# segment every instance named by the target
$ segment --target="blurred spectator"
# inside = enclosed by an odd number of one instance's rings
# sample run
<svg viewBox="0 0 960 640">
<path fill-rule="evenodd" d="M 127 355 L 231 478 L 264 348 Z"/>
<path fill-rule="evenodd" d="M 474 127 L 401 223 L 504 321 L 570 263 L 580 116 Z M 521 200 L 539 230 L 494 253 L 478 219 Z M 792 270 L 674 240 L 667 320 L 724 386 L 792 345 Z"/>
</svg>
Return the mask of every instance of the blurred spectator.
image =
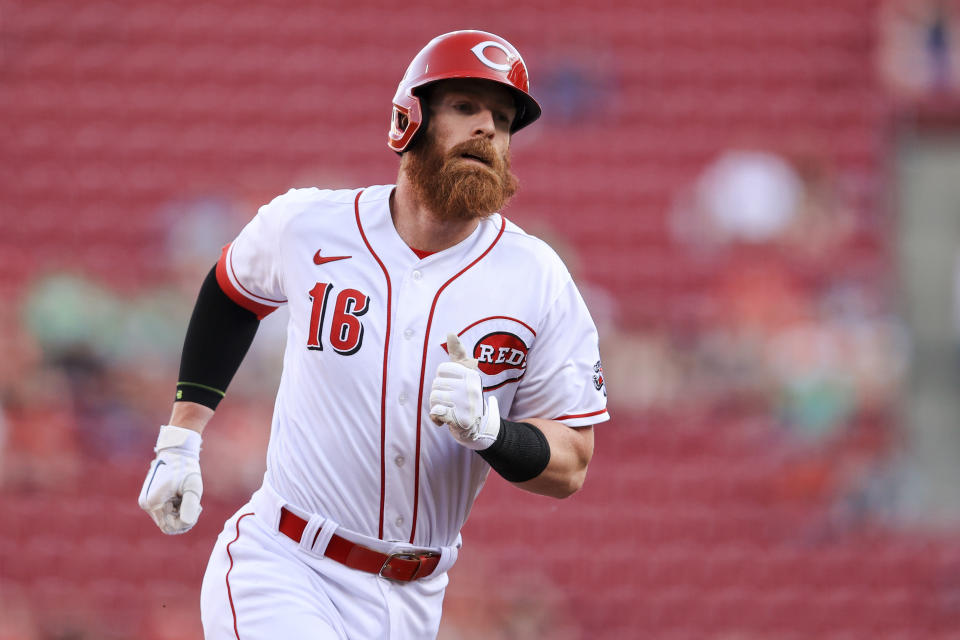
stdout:
<svg viewBox="0 0 960 640">
<path fill-rule="evenodd" d="M 588 126 L 607 126 L 617 102 L 618 81 L 617 77 L 616 58 L 601 40 L 590 40 L 571 36 L 557 41 L 543 64 L 537 79 L 536 94 L 544 109 L 544 117 L 550 122 L 561 125 Z"/>
<path fill-rule="evenodd" d="M 960 94 L 960 12 L 956 3 L 949 0 L 886 0 L 879 11 L 879 32 L 878 63 L 881 79 L 896 97 L 907 100 Z"/>
<path fill-rule="evenodd" d="M 766 151 L 732 150 L 720 155 L 698 178 L 691 192 L 683 194 L 671 221 L 678 238 L 699 248 L 709 248 L 734 242 L 760 243 L 772 240 L 786 229 L 795 215 L 802 195 L 803 185 L 795 170 L 780 156 Z"/>
<path fill-rule="evenodd" d="M 787 326 L 769 339 L 767 359 L 770 370 L 781 391 L 778 403 L 781 419 L 800 440 L 821 440 L 852 420 L 856 412 L 889 411 L 905 372 L 908 350 L 905 330 L 899 322 L 859 306 L 862 295 L 854 285 L 844 285 L 831 292 L 810 318 Z"/>
<path fill-rule="evenodd" d="M 856 231 L 856 222 L 850 203 L 850 197 L 843 187 L 839 173 L 827 158 L 815 152 L 794 153 L 791 157 L 791 165 L 799 178 L 802 188 L 791 221 L 779 239 L 786 255 L 795 265 L 808 273 L 830 272 L 834 265 L 832 258 L 841 253 Z"/>
<path fill-rule="evenodd" d="M 25 327 L 39 344 L 43 360 L 41 371 L 62 381 L 56 399 L 27 396 L 23 410 L 29 415 L 38 412 L 46 414 L 54 407 L 60 407 L 62 420 L 76 431 L 68 438 L 86 454 L 99 459 L 112 459 L 141 451 L 149 439 L 149 425 L 142 414 L 131 407 L 131 398 L 124 392 L 137 389 L 131 378 L 119 370 L 117 364 L 125 355 L 124 330 L 127 310 L 119 296 L 98 283 L 78 275 L 53 274 L 36 282 L 27 295 L 24 305 Z M 137 361 L 136 368 L 148 368 L 157 365 L 149 357 Z M 27 377 L 25 384 L 40 384 L 49 389 L 49 383 Z"/>
<path fill-rule="evenodd" d="M 4 312 L 0 318 L 0 339 L 3 343 L 3 357 L 0 361 L 0 486 L 21 490 L 49 489 L 71 483 L 79 470 L 79 444 L 77 440 L 73 400 L 67 379 L 63 372 L 45 363 L 38 346 L 23 330 L 18 320 L 12 313 Z"/>
<path fill-rule="evenodd" d="M 73 400 L 73 405 L 80 446 L 89 458 L 115 462 L 136 459 L 149 444 L 148 432 L 153 425 L 149 418 L 135 407 L 134 398 L 128 393 L 137 386 L 125 386 L 124 382 L 131 382 L 123 371 L 114 368 L 91 352 L 79 346 L 75 349 L 57 355 L 52 364 L 66 375 Z"/>
<path fill-rule="evenodd" d="M 823 259 L 839 249 L 854 231 L 854 219 L 836 172 L 826 158 L 816 152 L 803 152 L 788 158 L 769 151 L 755 150 L 731 150 L 722 153 L 704 170 L 691 187 L 679 193 L 671 212 L 670 223 L 675 239 L 690 250 L 690 258 L 696 260 L 722 260 L 728 251 L 753 251 L 763 261 L 792 261 L 805 268 L 822 264 Z"/>
<path fill-rule="evenodd" d="M 81 347 L 89 351 L 93 358 L 110 361 L 123 354 L 123 345 L 117 342 L 124 321 L 123 304 L 118 295 L 111 291 L 105 286 L 81 274 L 53 273 L 38 278 L 27 291 L 23 308 L 25 327 L 37 341 L 48 360 Z"/>
</svg>

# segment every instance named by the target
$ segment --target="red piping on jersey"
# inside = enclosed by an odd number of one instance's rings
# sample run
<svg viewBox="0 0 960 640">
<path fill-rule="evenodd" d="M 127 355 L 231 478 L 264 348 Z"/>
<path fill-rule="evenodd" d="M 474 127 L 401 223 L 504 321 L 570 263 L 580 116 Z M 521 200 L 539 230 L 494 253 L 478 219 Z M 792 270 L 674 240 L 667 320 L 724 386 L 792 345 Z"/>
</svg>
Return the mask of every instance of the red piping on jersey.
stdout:
<svg viewBox="0 0 960 640">
<path fill-rule="evenodd" d="M 513 321 L 523 326 L 531 332 L 535 338 L 536 332 L 527 324 L 515 318 L 504 316 L 491 316 L 477 321 L 469 325 L 457 334 L 458 337 L 462 335 L 471 328 L 485 321 L 499 319 L 505 319 Z"/>
<path fill-rule="evenodd" d="M 216 266 L 216 279 L 221 289 L 233 302 L 257 315 L 259 321 L 277 309 L 279 305 L 285 303 L 285 300 L 273 300 L 259 296 L 247 290 L 237 278 L 232 265 L 232 255 L 228 258 L 229 250 L 233 243 L 224 246 Z M 241 292 L 232 282 L 227 272 L 228 268 L 239 286 L 247 295 Z M 264 304 L 248 296 L 275 303 L 274 306 Z"/>
<path fill-rule="evenodd" d="M 386 326 L 382 373 L 380 424 L 381 430 L 380 463 L 381 480 L 379 513 L 378 538 L 383 538 L 383 527 L 385 503 L 385 460 L 386 400 L 387 368 L 391 322 L 391 282 L 387 269 L 370 244 L 363 230 L 360 218 L 359 200 L 363 192 L 362 189 L 355 198 L 355 215 L 359 232 L 367 248 L 381 268 L 385 277 L 387 289 Z"/>
<path fill-rule="evenodd" d="M 230 565 L 226 574 L 226 584 L 228 596 L 234 624 L 235 637 L 239 640 L 239 636 L 236 612 L 234 604 L 229 580 L 230 572 L 232 571 L 234 563 L 230 550 L 230 546 L 240 538 L 240 523 L 246 516 L 254 515 L 252 511 L 244 514 L 239 517 L 236 523 L 236 536 L 231 542 L 226 545 L 226 551 L 230 561 Z"/>
<path fill-rule="evenodd" d="M 432 321 L 438 299 L 446 287 L 485 257 L 499 241 L 505 231 L 507 220 L 501 216 L 501 228 L 491 244 L 484 252 L 441 286 L 436 293 L 429 312 L 425 333 L 417 407 L 415 475 L 413 520 L 409 542 L 413 544 L 417 523 L 419 486 L 422 410 L 425 371 Z"/>
<path fill-rule="evenodd" d="M 569 415 L 565 415 L 554 418 L 555 421 L 566 419 L 572 419 L 588 417 L 600 415 L 606 413 L 607 409 L 600 409 L 602 410 L 581 414 Z"/>
</svg>

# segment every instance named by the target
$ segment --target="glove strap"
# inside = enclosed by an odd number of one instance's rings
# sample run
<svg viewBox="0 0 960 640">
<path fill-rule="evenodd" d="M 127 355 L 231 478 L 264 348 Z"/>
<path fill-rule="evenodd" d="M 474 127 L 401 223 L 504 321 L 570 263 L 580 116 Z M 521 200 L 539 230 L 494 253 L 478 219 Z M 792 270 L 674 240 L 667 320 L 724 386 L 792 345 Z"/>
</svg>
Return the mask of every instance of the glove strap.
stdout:
<svg viewBox="0 0 960 640">
<path fill-rule="evenodd" d="M 170 449 L 179 449 L 196 457 L 199 457 L 202 440 L 201 434 L 193 430 L 170 425 L 163 425 L 160 429 L 155 450 L 158 453 L 163 450 Z"/>
</svg>

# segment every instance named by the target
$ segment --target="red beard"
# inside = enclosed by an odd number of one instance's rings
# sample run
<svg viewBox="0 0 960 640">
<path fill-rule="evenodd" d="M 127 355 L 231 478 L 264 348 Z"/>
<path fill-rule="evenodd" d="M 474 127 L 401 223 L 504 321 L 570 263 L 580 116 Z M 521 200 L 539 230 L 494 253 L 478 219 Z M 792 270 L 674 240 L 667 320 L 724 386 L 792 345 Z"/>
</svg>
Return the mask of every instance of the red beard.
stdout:
<svg viewBox="0 0 960 640">
<path fill-rule="evenodd" d="M 446 220 L 465 220 L 485 217 L 500 210 L 517 191 L 518 181 L 510 171 L 509 155 L 499 156 L 487 140 L 476 138 L 457 145 L 446 154 L 442 153 L 432 135 L 428 135 L 405 154 L 402 169 L 407 175 L 419 199 L 435 214 Z M 485 161 L 486 166 L 464 159 L 465 153 Z"/>
</svg>

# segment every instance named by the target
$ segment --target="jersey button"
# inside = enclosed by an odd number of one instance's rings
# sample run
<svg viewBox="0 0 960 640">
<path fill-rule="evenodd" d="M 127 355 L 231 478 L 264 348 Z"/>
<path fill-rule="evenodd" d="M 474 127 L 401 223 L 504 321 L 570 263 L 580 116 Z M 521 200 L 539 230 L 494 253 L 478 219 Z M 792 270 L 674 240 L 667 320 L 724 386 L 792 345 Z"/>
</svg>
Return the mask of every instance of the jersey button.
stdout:
<svg viewBox="0 0 960 640">
<path fill-rule="evenodd" d="M 402 526 L 404 522 L 404 518 L 402 517 L 397 517 L 395 521 L 396 526 Z"/>
<path fill-rule="evenodd" d="M 420 281 L 422 277 L 422 273 L 418 270 L 412 272 L 412 278 L 416 281 Z"/>
<path fill-rule="evenodd" d="M 408 396 L 405 392 L 401 392 L 398 396 L 398 400 L 399 404 L 403 405 L 407 402 Z"/>
<path fill-rule="evenodd" d="M 405 458 L 401 455 L 397 455 L 395 459 L 395 463 L 397 467 L 402 467 L 405 462 Z"/>
<path fill-rule="evenodd" d="M 411 339 L 414 335 L 415 331 L 409 328 L 405 330 L 403 334 L 406 339 Z"/>
</svg>

